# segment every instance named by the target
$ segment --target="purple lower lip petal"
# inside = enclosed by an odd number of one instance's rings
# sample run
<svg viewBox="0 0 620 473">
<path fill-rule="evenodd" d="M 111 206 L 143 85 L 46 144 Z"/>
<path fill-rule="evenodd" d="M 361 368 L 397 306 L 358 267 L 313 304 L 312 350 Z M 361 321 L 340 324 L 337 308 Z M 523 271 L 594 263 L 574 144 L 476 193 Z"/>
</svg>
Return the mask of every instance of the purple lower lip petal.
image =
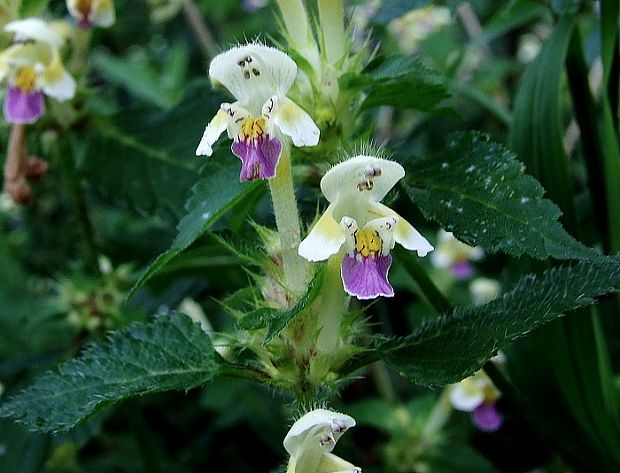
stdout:
<svg viewBox="0 0 620 473">
<path fill-rule="evenodd" d="M 281 142 L 276 138 L 267 135 L 255 140 L 235 140 L 231 147 L 232 152 L 242 160 L 242 166 L 240 176 L 240 181 L 246 181 L 260 179 L 269 179 L 274 177 L 276 173 L 276 168 L 281 154 L 282 146 Z"/>
<path fill-rule="evenodd" d="M 392 262 L 392 255 L 382 256 L 373 256 L 358 259 L 356 256 L 345 255 L 342 265 L 341 274 L 345 290 L 349 294 L 355 296 L 359 299 L 372 299 L 380 296 L 391 297 L 394 295 L 394 291 L 387 278 L 388 272 Z"/>
<path fill-rule="evenodd" d="M 484 403 L 477 407 L 472 414 L 472 420 L 475 426 L 481 430 L 487 432 L 495 432 L 503 425 L 503 418 L 497 409 L 495 403 Z"/>
<path fill-rule="evenodd" d="M 44 97 L 42 91 L 35 91 L 28 93 L 15 86 L 10 86 L 4 101 L 4 112 L 5 118 L 8 122 L 18 124 L 31 124 L 44 114 L 45 110 Z"/>
</svg>

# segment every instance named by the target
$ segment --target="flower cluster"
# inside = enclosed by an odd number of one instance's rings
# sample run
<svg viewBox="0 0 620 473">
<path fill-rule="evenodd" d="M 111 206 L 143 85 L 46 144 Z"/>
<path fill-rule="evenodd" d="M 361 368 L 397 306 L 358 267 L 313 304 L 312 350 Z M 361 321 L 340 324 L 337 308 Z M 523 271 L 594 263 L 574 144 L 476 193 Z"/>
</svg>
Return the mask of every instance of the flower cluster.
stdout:
<svg viewBox="0 0 620 473">
<path fill-rule="evenodd" d="M 496 407 L 496 403 L 501 394 L 494 385 L 488 376 L 482 371 L 478 371 L 474 375 L 467 378 L 452 386 L 450 392 L 450 399 L 454 408 L 461 411 L 472 413 L 472 422 L 481 430 L 488 432 L 496 431 L 502 426 L 503 418 Z"/>
<path fill-rule="evenodd" d="M 235 47 L 215 57 L 210 65 L 209 75 L 214 84 L 224 86 L 237 100 L 232 103 L 223 103 L 220 109 L 207 126 L 195 154 L 212 156 L 212 146 L 225 130 L 233 141 L 231 148 L 233 153 L 242 161 L 240 180 L 269 179 L 274 177 L 286 137 L 290 138 L 295 146 L 315 146 L 319 139 L 319 130 L 310 116 L 295 103 L 286 96 L 294 81 L 297 73 L 297 65 L 292 59 L 278 49 L 255 43 Z"/>
<path fill-rule="evenodd" d="M 438 241 L 436 250 L 431 257 L 432 265 L 438 268 L 450 268 L 454 278 L 458 280 L 464 280 L 468 279 L 472 276 L 474 271 L 471 262 L 480 261 L 484 256 L 484 250 L 480 247 L 472 247 L 460 241 L 451 233 L 441 229 L 438 234 Z"/>
<path fill-rule="evenodd" d="M 405 173 L 401 165 L 393 161 L 376 157 L 359 155 L 342 162 L 329 170 L 321 180 L 321 189 L 330 204 L 307 237 L 299 244 L 299 255 L 310 261 L 322 261 L 342 250 L 344 254 L 341 269 L 341 275 L 346 292 L 360 299 L 371 299 L 380 296 L 390 297 L 395 294 L 387 278 L 392 259 L 390 253 L 396 242 L 409 250 L 415 250 L 420 257 L 433 250 L 432 245 L 410 224 L 394 211 L 380 202 Z"/>
<path fill-rule="evenodd" d="M 45 111 L 44 94 L 60 101 L 71 99 L 76 92 L 76 82 L 66 70 L 62 64 L 59 50 L 65 39 L 49 24 L 40 19 L 30 18 L 8 23 L 3 30 L 13 34 L 13 44 L 0 53 L 0 80 L 7 80 L 8 88 L 4 103 L 4 112 L 6 120 L 11 123 L 20 124 L 34 123 Z"/>
</svg>

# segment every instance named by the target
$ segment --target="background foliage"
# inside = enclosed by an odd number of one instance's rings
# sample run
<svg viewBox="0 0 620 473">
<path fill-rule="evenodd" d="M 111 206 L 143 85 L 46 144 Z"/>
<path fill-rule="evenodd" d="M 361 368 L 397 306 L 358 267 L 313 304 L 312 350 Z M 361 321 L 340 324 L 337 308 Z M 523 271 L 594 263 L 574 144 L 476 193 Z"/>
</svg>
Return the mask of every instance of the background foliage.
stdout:
<svg viewBox="0 0 620 473">
<path fill-rule="evenodd" d="M 505 295 L 477 305 L 468 285 L 425 261 L 398 253 L 391 275 L 398 297 L 351 307 L 369 321 L 361 334 L 351 318 L 343 324 L 361 343 L 336 365 L 342 396 L 333 406 L 356 417 L 359 426 L 339 446 L 339 454 L 370 472 L 619 471 L 620 433 L 617 374 L 620 369 L 620 310 L 615 290 L 620 286 L 620 260 L 614 254 L 620 250 L 620 157 L 618 149 L 618 5 L 616 1 L 559 0 L 461 1 L 356 0 L 346 3 L 355 43 L 378 48 L 362 68 L 339 77 L 340 91 L 360 109 L 360 116 L 335 118 L 347 131 L 322 123 L 325 146 L 296 154 L 294 174 L 302 217 L 308 225 L 317 214 L 318 177 L 343 155 L 334 144 L 347 139 L 379 141 L 407 169 L 407 176 L 388 204 L 430 237 L 440 226 L 488 253 L 473 274 L 498 281 Z M 289 398 L 241 345 L 232 359 L 226 332 L 261 330 L 258 345 L 265 346 L 304 317 L 304 310 L 316 301 L 323 275 L 320 270 L 301 299 L 287 311 L 247 303 L 260 298 L 262 275 L 279 271 L 269 252 L 274 220 L 265 182 L 238 183 L 238 163 L 223 140 L 208 160 L 193 155 L 206 122 L 227 97 L 206 80 L 210 52 L 193 34 L 183 2 L 163 17 L 153 1 L 117 2 L 117 24 L 94 32 L 80 95 L 70 113 L 57 104 L 29 137 L 29 151 L 50 160 L 50 173 L 34 186 L 34 204 L 16 207 L 3 194 L 0 206 L 0 416 L 0 472 L 202 471 L 216 466 L 223 471 L 276 472 L 286 460 L 281 444 L 290 421 Z M 504 427 L 494 434 L 475 431 L 465 413 L 437 419 L 447 400 L 438 387 L 459 380 L 484 366 L 500 390 Z M 250 38 L 280 39 L 273 1 L 250 13 L 247 2 L 194 2 L 219 49 Z M 73 156 L 92 226 L 96 254 L 88 254 L 67 175 L 66 155 Z M 419 40 L 412 36 L 407 12 L 428 5 L 449 7 L 450 20 Z M 56 18 L 67 17 L 63 1 L 23 0 L 17 13 L 21 17 L 49 12 Z M 503 349 L 508 363 L 499 370 L 487 361 Z M 2 125 L 3 144 L 10 130 Z"/>
</svg>

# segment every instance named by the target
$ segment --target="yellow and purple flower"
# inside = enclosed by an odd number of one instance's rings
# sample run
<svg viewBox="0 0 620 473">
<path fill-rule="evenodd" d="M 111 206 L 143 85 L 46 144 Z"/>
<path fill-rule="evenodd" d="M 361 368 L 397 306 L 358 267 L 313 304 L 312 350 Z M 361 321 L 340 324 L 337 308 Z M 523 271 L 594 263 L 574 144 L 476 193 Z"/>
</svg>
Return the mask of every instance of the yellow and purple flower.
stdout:
<svg viewBox="0 0 620 473">
<path fill-rule="evenodd" d="M 380 296 L 391 297 L 395 294 L 387 277 L 392 261 L 390 252 L 397 242 L 407 249 L 416 251 L 421 258 L 434 249 L 431 244 L 411 225 L 394 211 L 380 202 L 391 189 L 405 174 L 403 167 L 394 161 L 370 156 L 359 155 L 344 161 L 330 169 L 321 180 L 321 189 L 330 204 L 309 234 L 301 243 L 298 251 L 301 256 L 310 261 L 322 261 L 344 250 L 341 272 L 345 292 L 360 299 L 371 299 Z"/>
<path fill-rule="evenodd" d="M 223 103 L 220 109 L 207 126 L 196 151 L 196 155 L 212 155 L 212 146 L 225 130 L 233 141 L 231 150 L 242 162 L 240 180 L 269 179 L 275 176 L 277 165 L 281 155 L 285 136 L 290 138 L 295 146 L 315 146 L 319 139 L 319 130 L 310 116 L 295 103 L 286 96 L 294 81 L 297 73 L 297 66 L 291 58 L 281 51 L 275 48 L 253 43 L 233 48 L 215 57 L 210 64 L 209 75 L 215 85 L 222 85 L 232 93 L 236 100 L 234 103 Z"/>
<path fill-rule="evenodd" d="M 484 256 L 484 251 L 480 246 L 472 247 L 460 241 L 451 233 L 441 229 L 438 234 L 438 240 L 436 249 L 431 258 L 431 263 L 438 268 L 450 268 L 454 278 L 458 280 L 465 280 L 471 278 L 474 272 L 471 262 L 481 260 Z"/>
<path fill-rule="evenodd" d="M 70 13 L 76 20 L 77 26 L 83 29 L 88 29 L 94 27 L 110 27 L 115 21 L 115 12 L 114 5 L 112 0 L 67 0 L 66 5 Z"/>
<path fill-rule="evenodd" d="M 8 122 L 18 124 L 33 124 L 45 111 L 44 94 L 62 102 L 73 97 L 76 89 L 76 82 L 62 65 L 59 49 L 65 40 L 51 26 L 42 20 L 33 18 L 9 22 L 4 28 L 5 32 L 14 33 L 14 43 L 0 54 L 0 80 L 7 80 L 8 88 L 4 102 L 4 115 Z"/>
<path fill-rule="evenodd" d="M 345 460 L 331 453 L 339 439 L 345 432 L 356 425 L 355 420 L 347 415 L 323 409 L 316 409 L 307 413 L 294 423 L 284 440 L 284 447 L 289 454 L 290 458 L 286 472 L 291 473 L 361 473 L 361 468 L 357 467 Z"/>
<path fill-rule="evenodd" d="M 496 407 L 496 403 L 500 396 L 500 393 L 486 374 L 482 371 L 478 371 L 474 375 L 464 379 L 458 383 L 451 386 L 450 391 L 450 400 L 454 408 L 458 410 L 471 413 L 472 421 L 476 427 L 485 432 L 493 432 L 498 430 L 503 424 L 503 417 Z"/>
</svg>

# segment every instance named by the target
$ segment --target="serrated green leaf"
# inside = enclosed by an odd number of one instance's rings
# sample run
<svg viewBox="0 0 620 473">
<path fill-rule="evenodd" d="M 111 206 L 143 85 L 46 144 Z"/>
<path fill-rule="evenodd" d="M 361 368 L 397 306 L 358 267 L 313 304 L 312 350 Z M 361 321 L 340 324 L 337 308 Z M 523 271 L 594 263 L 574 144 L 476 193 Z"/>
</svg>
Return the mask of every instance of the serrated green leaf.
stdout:
<svg viewBox="0 0 620 473">
<path fill-rule="evenodd" d="M 473 373 L 495 354 L 515 340 L 572 310 L 592 304 L 596 298 L 617 290 L 620 285 L 620 257 L 602 257 L 594 260 L 583 261 L 571 267 L 559 267 L 548 270 L 540 275 L 528 275 L 522 278 L 514 289 L 502 297 L 483 305 L 462 307 L 427 324 L 411 335 L 402 339 L 379 343 L 376 348 L 382 358 L 397 371 L 418 384 L 429 385 L 441 385 L 456 382 Z"/>
<path fill-rule="evenodd" d="M 294 318 L 311 304 L 315 300 L 319 293 L 323 279 L 324 270 L 319 270 L 309 285 L 306 294 L 298 301 L 296 305 L 289 310 L 284 311 L 268 308 L 260 308 L 247 314 L 237 322 L 237 327 L 241 330 L 254 330 L 267 328 L 267 333 L 262 344 L 267 344 L 291 322 Z"/>
<path fill-rule="evenodd" d="M 480 245 L 490 252 L 503 251 L 514 256 L 528 255 L 536 258 L 581 259 L 597 257 L 596 251 L 582 244 L 567 233 L 558 221 L 561 213 L 556 205 L 543 197 L 545 191 L 535 179 L 524 173 L 524 168 L 512 152 L 482 134 L 471 132 L 452 136 L 445 151 L 439 156 L 432 159 L 417 160 L 404 164 L 408 171 L 404 188 L 409 197 L 418 205 L 425 216 L 437 222 L 465 242 L 474 245 Z"/>
<path fill-rule="evenodd" d="M 269 257 L 265 251 L 265 248 L 256 242 L 251 242 L 247 240 L 242 240 L 229 233 L 223 234 L 212 233 L 211 236 L 213 239 L 227 250 L 246 264 L 253 265 L 262 265 Z"/>
<path fill-rule="evenodd" d="M 368 108 L 381 105 L 388 105 L 405 108 L 410 108 L 428 112 L 439 110 L 440 102 L 449 97 L 444 81 L 440 74 L 426 67 L 419 60 L 411 56 L 396 55 L 387 57 L 379 57 L 370 62 L 362 73 L 346 73 L 339 79 L 340 88 L 347 90 L 364 88 L 367 94 L 361 108 Z"/>
<path fill-rule="evenodd" d="M 262 182 L 258 181 L 243 183 L 239 181 L 239 165 L 232 160 L 225 160 L 223 164 L 217 164 L 213 162 L 211 169 L 204 178 L 197 183 L 192 189 L 192 195 L 185 206 L 189 212 L 181 219 L 177 227 L 178 233 L 169 250 L 158 256 L 142 275 L 130 292 L 129 297 L 139 288 L 170 261 L 194 242 L 227 212 L 243 199 L 252 193 L 262 188 Z"/>
<path fill-rule="evenodd" d="M 0 406 L 0 417 L 11 417 L 32 429 L 46 431 L 65 431 L 95 414 L 103 408 L 128 397 L 169 390 L 185 390 L 201 385 L 218 374 L 221 365 L 226 364 L 215 351 L 207 334 L 188 317 L 182 314 L 173 314 L 169 316 L 162 316 L 149 323 L 134 324 L 126 329 L 111 333 L 107 340 L 87 346 L 81 356 L 64 364 L 37 379 L 33 385 Z"/>
</svg>

